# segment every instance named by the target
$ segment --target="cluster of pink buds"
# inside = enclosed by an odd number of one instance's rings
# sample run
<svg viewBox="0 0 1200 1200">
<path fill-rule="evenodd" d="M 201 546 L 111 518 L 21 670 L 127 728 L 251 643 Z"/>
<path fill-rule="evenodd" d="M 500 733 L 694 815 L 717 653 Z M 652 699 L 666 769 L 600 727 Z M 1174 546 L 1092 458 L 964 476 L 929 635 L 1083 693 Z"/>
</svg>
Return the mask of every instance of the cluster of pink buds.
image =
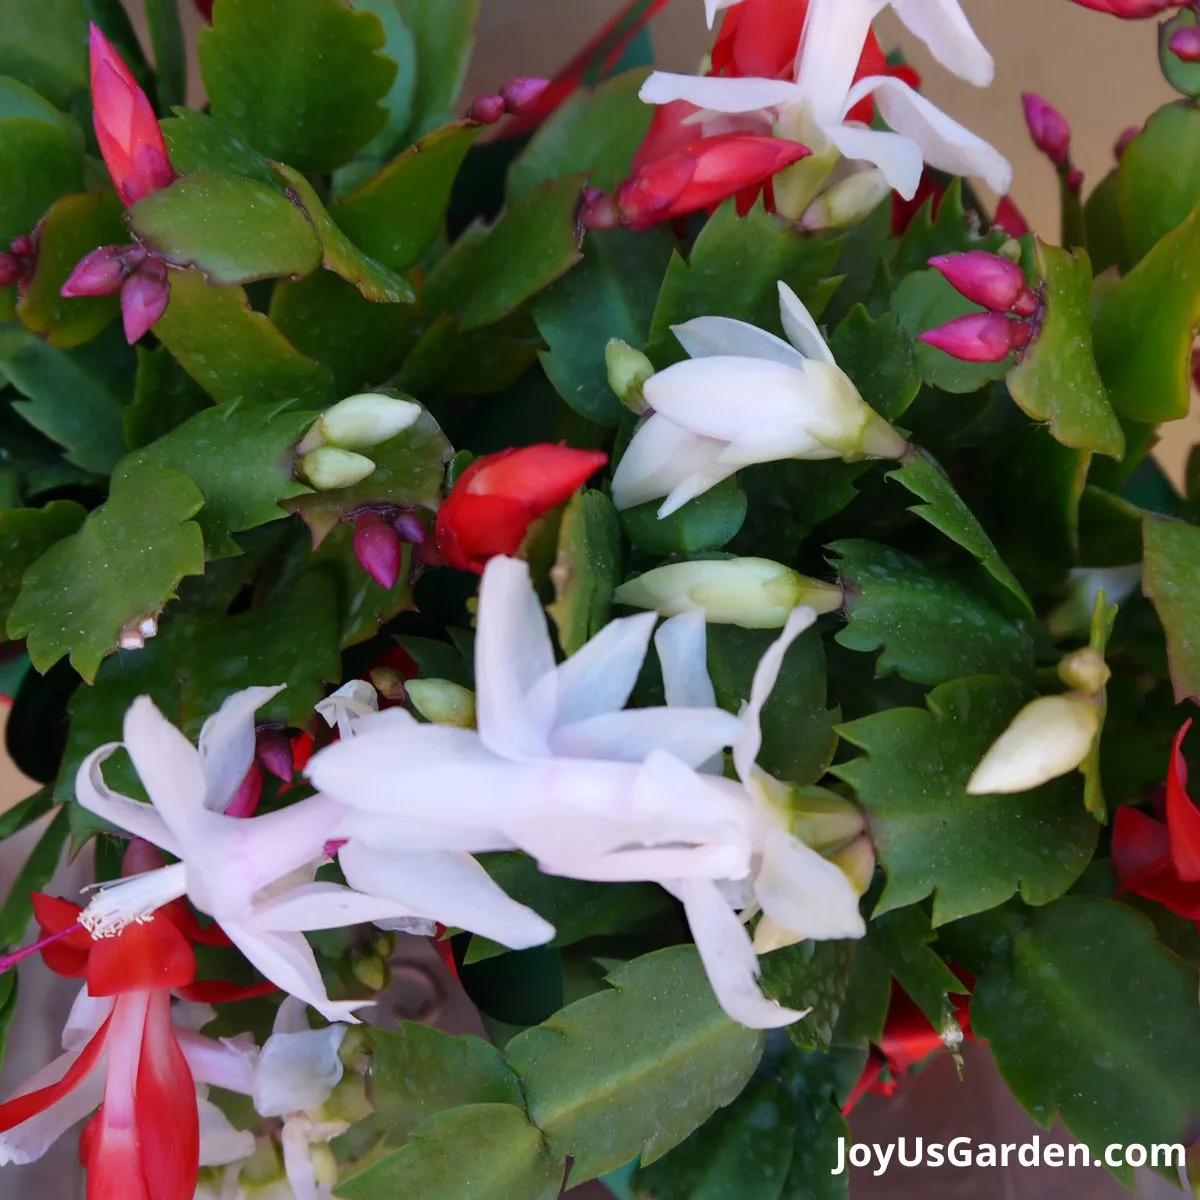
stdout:
<svg viewBox="0 0 1200 1200">
<path fill-rule="evenodd" d="M 0 287 L 25 286 L 32 277 L 35 270 L 38 250 L 38 231 L 19 236 L 11 241 L 9 252 L 0 252 Z"/>
<path fill-rule="evenodd" d="M 933 257 L 930 262 L 962 296 L 989 311 L 964 316 L 920 334 L 920 340 L 962 361 L 981 363 L 1000 362 L 1027 345 L 1033 333 L 1033 322 L 1040 309 L 1039 297 L 1028 287 L 1021 267 L 1010 260 L 983 250 Z"/>
<path fill-rule="evenodd" d="M 387 507 L 362 510 L 352 515 L 355 525 L 353 548 L 358 563 L 369 576 L 382 587 L 389 590 L 395 586 L 400 574 L 404 544 L 421 545 L 426 539 L 425 527 L 415 513 L 410 510 Z"/>
<path fill-rule="evenodd" d="M 1084 177 L 1082 172 L 1073 166 L 1070 155 L 1071 128 L 1063 114 L 1043 98 L 1033 93 L 1022 93 L 1025 118 L 1032 139 L 1037 149 L 1048 157 L 1070 191 L 1079 192 L 1082 187 Z"/>
<path fill-rule="evenodd" d="M 141 338 L 164 313 L 169 303 L 170 287 L 165 261 L 138 245 L 102 247 L 90 253 L 78 263 L 61 290 L 63 297 L 105 296 L 119 293 L 126 339 L 131 345 Z"/>
<path fill-rule="evenodd" d="M 472 104 L 467 114 L 467 119 L 479 124 L 492 125 L 509 115 L 520 115 L 532 109 L 538 102 L 551 84 L 549 79 L 537 77 L 517 77 L 504 84 L 497 93 L 491 93 L 480 96 Z"/>
</svg>

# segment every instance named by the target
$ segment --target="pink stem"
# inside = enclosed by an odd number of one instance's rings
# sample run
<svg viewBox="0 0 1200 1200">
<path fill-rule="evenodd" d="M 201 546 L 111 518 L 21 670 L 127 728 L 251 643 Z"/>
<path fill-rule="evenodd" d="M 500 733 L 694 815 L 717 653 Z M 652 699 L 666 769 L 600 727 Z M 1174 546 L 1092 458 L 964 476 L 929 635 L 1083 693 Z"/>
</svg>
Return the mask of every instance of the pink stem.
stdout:
<svg viewBox="0 0 1200 1200">
<path fill-rule="evenodd" d="M 25 948 L 0 956 L 0 973 L 4 973 L 23 960 L 41 951 L 45 948 L 81 930 L 83 927 L 77 922 L 71 926 L 44 938 Z"/>
</svg>

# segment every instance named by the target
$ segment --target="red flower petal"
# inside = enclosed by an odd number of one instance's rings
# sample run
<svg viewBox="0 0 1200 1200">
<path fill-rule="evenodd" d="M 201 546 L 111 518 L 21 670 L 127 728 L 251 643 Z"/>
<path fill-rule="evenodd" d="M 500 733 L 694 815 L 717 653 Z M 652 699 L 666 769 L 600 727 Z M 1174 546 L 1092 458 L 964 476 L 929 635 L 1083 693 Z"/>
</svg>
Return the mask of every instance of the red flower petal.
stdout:
<svg viewBox="0 0 1200 1200">
<path fill-rule="evenodd" d="M 0 1132 L 11 1129 L 52 1106 L 84 1080 L 94 1069 L 105 1046 L 110 1022 L 110 1016 L 93 1036 L 59 1081 L 46 1087 L 12 1099 L 0 1105 Z"/>
<path fill-rule="evenodd" d="M 268 981 L 262 981 L 248 985 L 238 985 L 218 980 L 202 980 L 173 989 L 182 999 L 203 1004 L 217 1004 L 252 999 L 274 994 L 279 990 L 276 985 Z"/>
<path fill-rule="evenodd" d="M 119 995 L 130 992 L 177 988 L 191 983 L 195 975 L 195 959 L 187 940 L 172 920 L 157 915 L 144 922 L 131 924 L 116 936 L 93 941 L 88 970 L 88 991 L 91 996 Z"/>
<path fill-rule="evenodd" d="M 1166 787 L 1166 812 L 1170 843 L 1170 853 L 1176 871 L 1181 879 L 1188 882 L 1200 882 L 1200 811 L 1187 794 L 1187 766 L 1182 751 L 1182 743 L 1192 723 L 1190 718 L 1178 732 L 1173 745 Z"/>
<path fill-rule="evenodd" d="M 1180 879 L 1170 858 L 1168 829 L 1165 824 L 1135 808 L 1121 806 L 1115 814 L 1112 841 L 1112 858 L 1114 870 L 1121 889 L 1160 903 L 1186 920 L 1200 920 L 1200 883 L 1186 882 Z"/>
</svg>

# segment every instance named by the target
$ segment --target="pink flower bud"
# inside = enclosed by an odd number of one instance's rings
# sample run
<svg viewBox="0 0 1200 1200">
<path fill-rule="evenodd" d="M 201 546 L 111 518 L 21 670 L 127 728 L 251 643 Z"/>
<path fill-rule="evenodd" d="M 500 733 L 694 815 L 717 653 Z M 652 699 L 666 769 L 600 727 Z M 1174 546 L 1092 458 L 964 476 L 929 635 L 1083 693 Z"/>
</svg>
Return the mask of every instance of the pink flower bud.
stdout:
<svg viewBox="0 0 1200 1200">
<path fill-rule="evenodd" d="M 138 341 L 165 312 L 169 302 L 170 290 L 165 264 L 157 258 L 147 257 L 144 263 L 126 281 L 121 290 L 121 304 L 126 341 L 131 345 Z"/>
<path fill-rule="evenodd" d="M 467 119 L 480 124 L 491 125 L 499 121 L 508 111 L 508 106 L 504 97 L 498 94 L 493 93 L 480 96 L 473 103 L 467 114 Z"/>
<path fill-rule="evenodd" d="M 1038 296 L 1028 288 L 1024 288 L 1012 306 L 1009 311 L 1018 316 L 1027 317 L 1033 316 L 1038 310 L 1040 303 Z"/>
<path fill-rule="evenodd" d="M 1082 188 L 1084 180 L 1084 175 L 1083 171 L 1077 168 L 1072 168 L 1067 173 L 1065 181 L 1068 189 L 1073 192 L 1080 192 Z"/>
<path fill-rule="evenodd" d="M 113 294 L 120 290 L 128 275 L 129 270 L 123 254 L 129 248 L 120 246 L 106 246 L 93 251 L 80 260 L 61 289 L 61 295 L 65 297 L 105 296 Z"/>
<path fill-rule="evenodd" d="M 402 541 L 393 526 L 385 523 L 375 515 L 360 518 L 353 540 L 354 553 L 360 565 L 375 582 L 385 589 L 392 589 L 399 576 L 402 558 Z"/>
<path fill-rule="evenodd" d="M 511 113 L 519 115 L 536 104 L 551 83 L 549 79 L 537 77 L 517 77 L 504 84 L 499 91 Z"/>
<path fill-rule="evenodd" d="M 25 273 L 23 264 L 16 256 L 0 251 L 0 287 L 6 288 L 16 285 L 22 281 Z"/>
<path fill-rule="evenodd" d="M 1027 126 L 1036 147 L 1050 158 L 1056 167 L 1062 168 L 1066 166 L 1070 147 L 1071 133 L 1070 127 L 1064 116 L 1047 101 L 1033 93 L 1021 93 Z"/>
<path fill-rule="evenodd" d="M 402 512 L 392 520 L 393 527 L 403 542 L 419 545 L 425 541 L 426 535 L 425 527 L 415 513 L 409 512 Z"/>
<path fill-rule="evenodd" d="M 1132 140 L 1142 132 L 1142 127 L 1137 125 L 1131 125 L 1124 130 L 1118 138 L 1114 145 L 1113 151 L 1115 159 L 1119 162 L 1123 156 L 1125 151 Z"/>
<path fill-rule="evenodd" d="M 255 761 L 270 774 L 282 782 L 287 783 L 291 781 L 294 770 L 294 762 L 291 741 L 283 729 L 275 728 L 263 728 L 256 731 Z"/>
<path fill-rule="evenodd" d="M 12 254 L 20 258 L 31 259 L 36 257 L 38 249 L 38 238 L 36 234 L 22 234 L 12 240 L 10 247 Z"/>
<path fill-rule="evenodd" d="M 620 225 L 621 217 L 615 197 L 605 196 L 602 190 L 595 188 L 585 189 L 580 216 L 580 223 L 584 229 L 595 230 L 611 229 Z"/>
<path fill-rule="evenodd" d="M 1014 350 L 1028 341 L 1029 331 L 1024 323 L 996 313 L 984 313 L 967 315 L 919 335 L 919 340 L 940 350 L 952 357 L 963 361 L 977 363 L 994 363 L 1003 361 Z"/>
<path fill-rule="evenodd" d="M 1200 26 L 1192 26 L 1179 29 L 1171 37 L 1168 44 L 1170 50 L 1183 61 L 1191 63 L 1200 62 Z"/>
<path fill-rule="evenodd" d="M 1128 20 L 1146 18 L 1155 16 L 1169 8 L 1178 6 L 1186 0 L 1073 0 L 1080 6 Z"/>
<path fill-rule="evenodd" d="M 982 251 L 969 251 L 930 258 L 929 264 L 937 269 L 958 292 L 969 300 L 995 312 L 1006 312 L 1012 309 L 1026 289 L 1025 274 L 1017 264 L 1008 259 Z"/>
<path fill-rule="evenodd" d="M 264 780 L 262 769 L 257 762 L 253 762 L 234 795 L 225 808 L 225 815 L 237 818 L 248 818 L 254 815 L 260 802 Z"/>
</svg>

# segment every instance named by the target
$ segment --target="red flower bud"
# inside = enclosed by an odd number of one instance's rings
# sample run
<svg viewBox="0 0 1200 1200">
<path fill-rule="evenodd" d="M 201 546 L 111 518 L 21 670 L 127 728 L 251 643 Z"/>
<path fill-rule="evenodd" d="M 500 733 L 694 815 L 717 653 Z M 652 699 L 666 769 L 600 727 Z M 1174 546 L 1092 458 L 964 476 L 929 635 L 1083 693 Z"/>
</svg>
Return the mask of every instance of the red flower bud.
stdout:
<svg viewBox="0 0 1200 1200">
<path fill-rule="evenodd" d="M 277 728 L 263 728 L 256 731 L 255 760 L 265 770 L 283 783 L 289 783 L 293 777 L 294 765 L 292 740 L 284 730 Z"/>
<path fill-rule="evenodd" d="M 1019 265 L 1008 259 L 982 251 L 971 251 L 934 257 L 929 260 L 930 265 L 937 269 L 958 292 L 969 300 L 995 312 L 1008 312 L 1017 304 L 1026 288 L 1025 276 Z"/>
<path fill-rule="evenodd" d="M 1190 883 L 1200 882 L 1200 811 L 1187 794 L 1187 765 L 1182 752 L 1182 743 L 1192 723 L 1189 718 L 1178 732 L 1173 745 L 1166 787 L 1166 813 L 1172 862 L 1181 879 Z"/>
<path fill-rule="evenodd" d="M 549 79 L 537 77 L 517 77 L 504 84 L 500 89 L 500 94 L 511 114 L 518 115 L 534 107 L 552 83 Z"/>
<path fill-rule="evenodd" d="M 126 281 L 122 288 L 120 297 L 125 335 L 130 345 L 138 341 L 165 312 L 169 302 L 170 290 L 165 264 L 157 258 L 147 257 L 144 263 Z"/>
<path fill-rule="evenodd" d="M 125 253 L 131 247 L 119 246 L 106 246 L 93 251 L 80 260 L 60 290 L 61 295 L 68 298 L 112 295 L 120 290 L 126 279 L 133 264 L 128 263 Z"/>
<path fill-rule="evenodd" d="M 175 177 L 161 130 L 149 101 L 116 51 L 93 22 L 89 34 L 90 65 L 94 128 L 103 157 L 121 202 L 128 207 L 144 197 L 169 185 Z"/>
<path fill-rule="evenodd" d="M 383 521 L 375 513 L 360 518 L 353 539 L 354 553 L 359 564 L 375 582 L 385 589 L 392 589 L 399 576 L 402 559 L 402 542 L 395 529 Z"/>
<path fill-rule="evenodd" d="M 1024 345 L 1029 339 L 1029 328 L 1024 323 L 996 313 L 982 313 L 967 315 L 919 335 L 919 340 L 940 350 L 952 357 L 966 362 L 983 363 L 1001 362 L 1014 350 Z"/>
<path fill-rule="evenodd" d="M 467 119 L 479 124 L 492 125 L 499 121 L 508 111 L 508 106 L 503 96 L 494 93 L 480 96 L 472 104 L 467 114 Z"/>
<path fill-rule="evenodd" d="M 761 135 L 734 133 L 702 138 L 641 167 L 616 191 L 615 206 L 621 223 L 632 229 L 645 229 L 671 219 L 713 207 L 749 187 L 757 187 L 811 152 L 801 143 Z M 583 223 L 589 224 L 586 210 Z"/>
<path fill-rule="evenodd" d="M 1050 158 L 1053 164 L 1059 168 L 1065 167 L 1068 159 L 1071 136 L 1070 126 L 1063 115 L 1047 101 L 1033 93 L 1021 93 L 1027 127 L 1036 147 Z"/>
<path fill-rule="evenodd" d="M 488 559 L 496 555 L 513 555 L 519 550 L 531 523 L 564 501 L 607 461 L 606 453 L 579 450 L 560 445 L 538 444 L 485 456 L 468 467 L 457 480 L 438 513 L 435 528 L 436 549 L 444 562 L 459 569 L 481 573 Z"/>
<path fill-rule="evenodd" d="M 1155 16 L 1169 8 L 1178 6 L 1187 0 L 1073 0 L 1080 6 L 1115 16 L 1121 19 L 1141 19 Z"/>
<path fill-rule="evenodd" d="M 211 23 L 212 19 L 212 12 L 214 0 L 194 0 L 195 6 L 203 19 L 207 22 Z"/>
<path fill-rule="evenodd" d="M 11 287 L 21 282 L 24 278 L 25 270 L 21 261 L 14 255 L 0 251 L 0 287 Z"/>
<path fill-rule="evenodd" d="M 1179 29 L 1171 37 L 1168 44 L 1170 51 L 1182 60 L 1191 63 L 1200 62 L 1200 26 L 1192 26 Z"/>
</svg>

